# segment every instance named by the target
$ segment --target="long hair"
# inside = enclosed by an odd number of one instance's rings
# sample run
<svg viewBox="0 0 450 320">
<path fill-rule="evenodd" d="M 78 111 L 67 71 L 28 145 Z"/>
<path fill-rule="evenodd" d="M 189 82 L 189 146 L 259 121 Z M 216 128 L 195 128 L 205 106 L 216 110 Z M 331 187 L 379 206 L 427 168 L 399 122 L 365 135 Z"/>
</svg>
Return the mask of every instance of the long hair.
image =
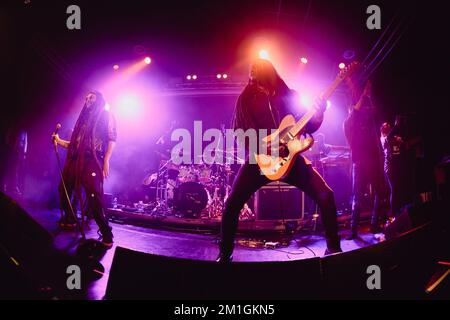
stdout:
<svg viewBox="0 0 450 320">
<path fill-rule="evenodd" d="M 240 95 L 237 101 L 233 115 L 232 122 L 232 126 L 235 130 L 240 128 L 244 130 L 254 127 L 254 122 L 250 114 L 249 115 L 248 105 L 257 93 L 264 93 L 268 95 L 268 99 L 278 96 L 282 96 L 288 93 L 290 90 L 284 81 L 280 76 L 271 62 L 264 59 L 258 59 L 251 65 L 248 83 Z"/>
<path fill-rule="evenodd" d="M 93 138 L 94 130 L 103 111 L 104 111 L 105 101 L 102 94 L 97 91 L 91 91 L 90 93 L 94 94 L 96 97 L 94 104 L 88 108 L 85 102 L 75 125 L 74 130 L 71 137 L 68 156 L 72 156 L 81 155 L 89 149 L 89 151 L 93 151 Z"/>
<path fill-rule="evenodd" d="M 98 123 L 104 113 L 105 100 L 100 92 L 96 91 L 92 91 L 88 93 L 95 94 L 96 98 L 94 104 L 89 107 L 85 103 L 76 123 L 71 138 L 67 158 L 70 161 L 75 161 L 75 175 L 76 179 L 75 184 L 75 196 L 81 201 L 82 198 L 81 193 L 81 175 L 86 162 L 86 155 L 89 154 L 93 157 L 102 172 L 102 165 L 99 160 L 95 151 L 94 140 L 94 134 Z"/>
</svg>

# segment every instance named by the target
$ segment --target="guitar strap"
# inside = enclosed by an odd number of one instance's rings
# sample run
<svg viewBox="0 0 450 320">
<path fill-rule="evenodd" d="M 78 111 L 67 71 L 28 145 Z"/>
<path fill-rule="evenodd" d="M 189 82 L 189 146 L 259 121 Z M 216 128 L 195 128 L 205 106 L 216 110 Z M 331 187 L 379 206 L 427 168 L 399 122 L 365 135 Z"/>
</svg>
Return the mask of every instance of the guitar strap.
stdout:
<svg viewBox="0 0 450 320">
<path fill-rule="evenodd" d="M 278 128 L 279 124 L 279 120 L 278 123 L 277 125 L 277 121 L 275 120 L 275 116 L 274 115 L 272 106 L 270 100 L 269 96 L 268 98 L 268 103 L 269 111 L 271 115 L 273 122 L 274 126 L 274 130 L 276 128 Z M 278 121 L 279 119 L 279 117 L 277 117 Z"/>
</svg>

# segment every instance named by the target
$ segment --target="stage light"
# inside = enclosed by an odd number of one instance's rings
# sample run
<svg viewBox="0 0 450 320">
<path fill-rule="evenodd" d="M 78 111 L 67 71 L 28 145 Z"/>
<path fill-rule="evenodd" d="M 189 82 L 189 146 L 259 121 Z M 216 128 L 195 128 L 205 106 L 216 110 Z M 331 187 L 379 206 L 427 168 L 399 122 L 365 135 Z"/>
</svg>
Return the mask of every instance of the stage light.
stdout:
<svg viewBox="0 0 450 320">
<path fill-rule="evenodd" d="M 259 51 L 259 58 L 267 60 L 269 60 L 269 55 L 267 51 L 268 50 L 263 49 Z"/>
<path fill-rule="evenodd" d="M 107 103 L 106 103 L 104 108 L 105 108 L 106 111 L 109 111 L 111 108 L 109 104 Z"/>
<path fill-rule="evenodd" d="M 197 78 L 197 75 L 193 75 L 192 78 L 194 80 L 198 79 Z"/>
<path fill-rule="evenodd" d="M 339 65 L 339 69 L 341 69 L 341 70 L 345 68 L 346 67 L 345 63 L 340 63 Z"/>
<path fill-rule="evenodd" d="M 305 57 L 303 57 L 300 59 L 301 63 L 306 64 L 308 63 L 308 59 Z"/>
<path fill-rule="evenodd" d="M 119 68 L 119 65 L 118 64 L 114 64 L 116 65 L 113 65 L 113 68 L 116 72 Z"/>
<path fill-rule="evenodd" d="M 223 76 L 223 79 L 227 79 L 228 75 L 227 74 L 223 74 L 222 78 Z"/>
<path fill-rule="evenodd" d="M 186 78 L 187 80 L 191 80 L 192 78 L 192 76 L 191 75 L 187 75 Z"/>
<path fill-rule="evenodd" d="M 305 94 L 301 94 L 300 97 L 300 101 L 303 106 L 309 109 L 310 108 L 312 107 L 313 103 L 312 99 L 307 95 Z"/>
<path fill-rule="evenodd" d="M 146 64 L 150 64 L 151 62 L 151 58 L 150 57 L 146 57 L 144 60 L 144 61 Z"/>
<path fill-rule="evenodd" d="M 222 74 L 218 74 L 216 75 L 217 79 L 221 79 L 222 78 Z"/>
</svg>

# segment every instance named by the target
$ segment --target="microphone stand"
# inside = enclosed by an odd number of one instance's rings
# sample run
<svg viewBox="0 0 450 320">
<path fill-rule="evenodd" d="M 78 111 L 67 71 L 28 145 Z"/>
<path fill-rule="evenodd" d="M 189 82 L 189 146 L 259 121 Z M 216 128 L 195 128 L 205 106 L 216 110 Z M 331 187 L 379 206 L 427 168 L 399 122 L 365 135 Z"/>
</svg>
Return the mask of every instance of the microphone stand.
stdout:
<svg viewBox="0 0 450 320">
<path fill-rule="evenodd" d="M 55 154 L 56 155 L 59 172 L 65 195 L 69 205 L 70 211 L 80 231 L 82 238 L 83 242 L 86 238 L 84 230 L 82 226 L 79 222 L 76 215 L 71 202 L 63 175 L 63 174 L 58 147 L 56 140 L 53 141 Z M 58 129 L 59 130 L 60 126 L 57 126 L 56 130 L 55 130 L 54 134 L 57 134 Z M 62 211 L 61 214 L 62 216 Z"/>
</svg>

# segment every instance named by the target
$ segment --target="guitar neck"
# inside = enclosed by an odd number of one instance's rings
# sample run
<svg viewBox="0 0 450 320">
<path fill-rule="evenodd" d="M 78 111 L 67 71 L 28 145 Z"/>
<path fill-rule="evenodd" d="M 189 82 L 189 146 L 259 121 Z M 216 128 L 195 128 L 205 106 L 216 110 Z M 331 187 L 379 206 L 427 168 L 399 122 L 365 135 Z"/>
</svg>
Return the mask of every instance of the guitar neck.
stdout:
<svg viewBox="0 0 450 320">
<path fill-rule="evenodd" d="M 306 125 L 314 116 L 316 114 L 317 110 L 316 108 L 310 108 L 299 120 L 289 131 L 289 133 L 293 136 L 297 136 Z M 321 99 L 326 100 L 331 96 L 343 79 L 343 77 L 338 76 L 328 88 L 326 91 L 321 94 Z"/>
</svg>

